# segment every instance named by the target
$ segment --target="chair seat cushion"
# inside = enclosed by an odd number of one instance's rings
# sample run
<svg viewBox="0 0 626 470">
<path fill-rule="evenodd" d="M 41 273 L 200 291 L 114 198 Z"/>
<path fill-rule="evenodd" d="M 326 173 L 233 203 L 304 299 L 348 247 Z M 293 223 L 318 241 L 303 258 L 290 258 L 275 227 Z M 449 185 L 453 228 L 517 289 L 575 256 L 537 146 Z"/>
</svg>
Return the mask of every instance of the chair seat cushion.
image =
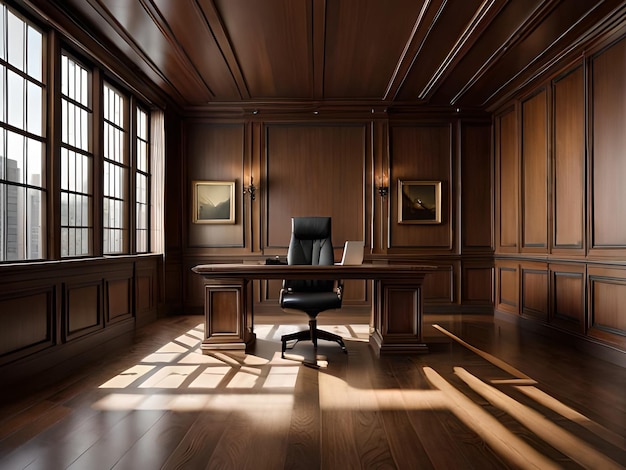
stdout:
<svg viewBox="0 0 626 470">
<path fill-rule="evenodd" d="M 313 292 L 283 291 L 281 294 L 281 307 L 296 309 L 307 312 L 312 311 L 320 312 L 326 310 L 340 308 L 342 303 L 341 298 L 336 292 Z"/>
</svg>

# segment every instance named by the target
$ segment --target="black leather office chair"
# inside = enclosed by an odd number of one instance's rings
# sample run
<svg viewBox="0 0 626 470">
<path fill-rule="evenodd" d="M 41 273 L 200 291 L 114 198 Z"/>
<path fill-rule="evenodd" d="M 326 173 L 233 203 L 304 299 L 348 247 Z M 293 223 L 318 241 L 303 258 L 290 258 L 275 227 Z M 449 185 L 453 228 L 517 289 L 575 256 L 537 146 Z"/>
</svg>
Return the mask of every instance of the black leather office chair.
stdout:
<svg viewBox="0 0 626 470">
<path fill-rule="evenodd" d="M 311 340 L 316 350 L 318 338 L 337 342 L 346 353 L 346 347 L 341 337 L 332 333 L 317 329 L 317 315 L 322 311 L 340 308 L 342 304 L 342 283 L 331 280 L 284 280 L 282 289 L 280 293 L 280 307 L 287 310 L 293 309 L 305 312 L 309 318 L 309 330 L 302 331 L 281 336 L 283 358 L 287 342 L 294 340 Z M 289 265 L 334 265 L 334 257 L 331 236 L 331 217 L 293 217 L 292 222 L 292 233 L 288 250 L 287 261 Z"/>
</svg>

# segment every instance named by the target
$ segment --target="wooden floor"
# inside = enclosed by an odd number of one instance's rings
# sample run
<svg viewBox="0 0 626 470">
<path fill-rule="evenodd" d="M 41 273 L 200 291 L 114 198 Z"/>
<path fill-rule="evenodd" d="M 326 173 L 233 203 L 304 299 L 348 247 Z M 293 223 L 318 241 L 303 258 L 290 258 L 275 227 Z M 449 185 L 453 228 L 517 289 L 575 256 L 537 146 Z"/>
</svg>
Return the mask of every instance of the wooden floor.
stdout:
<svg viewBox="0 0 626 470">
<path fill-rule="evenodd" d="M 280 315 L 256 317 L 257 344 L 246 354 L 217 353 L 203 356 L 198 348 L 203 335 L 202 316 L 165 318 L 141 330 L 135 345 L 46 389 L 6 401 L 0 407 L 0 469 L 61 469 L 350 469 L 583 468 L 598 469 L 623 468 L 626 464 L 626 369 L 582 354 L 488 316 L 426 316 L 425 335 L 431 347 L 430 354 L 375 358 L 367 342 L 368 326 L 356 317 L 326 319 L 327 328 L 345 336 L 348 354 L 343 354 L 335 343 L 320 342 L 319 357 L 313 357 L 311 343 L 299 343 L 288 353 L 288 359 L 280 359 L 279 335 L 299 329 Z M 302 361 L 314 361 L 320 368 L 304 367 Z"/>
</svg>

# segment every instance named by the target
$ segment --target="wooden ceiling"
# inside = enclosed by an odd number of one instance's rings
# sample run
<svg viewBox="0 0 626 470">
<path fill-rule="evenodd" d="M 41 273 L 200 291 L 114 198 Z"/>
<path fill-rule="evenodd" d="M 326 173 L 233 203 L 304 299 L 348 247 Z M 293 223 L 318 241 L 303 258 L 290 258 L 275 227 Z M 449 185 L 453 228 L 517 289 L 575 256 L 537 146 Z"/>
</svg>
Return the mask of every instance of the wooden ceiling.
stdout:
<svg viewBox="0 0 626 470">
<path fill-rule="evenodd" d="M 46 12 L 54 9 L 70 22 L 71 28 L 89 35 L 124 59 L 127 66 L 147 76 L 174 102 L 183 109 L 205 107 L 319 106 L 359 104 L 369 106 L 394 107 L 423 105 L 479 109 L 486 109 L 509 96 L 564 55 L 580 54 L 584 43 L 598 25 L 615 23 L 625 16 L 624 0 L 343 0 L 30 0 L 31 4 Z"/>
</svg>

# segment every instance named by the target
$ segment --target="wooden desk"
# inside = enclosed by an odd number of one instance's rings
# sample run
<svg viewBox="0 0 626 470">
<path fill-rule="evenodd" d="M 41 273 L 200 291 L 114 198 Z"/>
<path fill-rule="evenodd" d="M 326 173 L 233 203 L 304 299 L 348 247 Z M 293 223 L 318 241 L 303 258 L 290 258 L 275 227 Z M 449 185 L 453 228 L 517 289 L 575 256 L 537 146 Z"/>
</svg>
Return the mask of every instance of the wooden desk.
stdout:
<svg viewBox="0 0 626 470">
<path fill-rule="evenodd" d="M 255 339 L 253 328 L 253 301 L 251 279 L 369 279 L 373 281 L 372 315 L 373 321 L 369 342 L 377 354 L 429 352 L 422 339 L 422 296 L 421 287 L 425 275 L 435 270 L 433 266 L 414 265 L 366 264 L 355 266 L 266 265 L 262 264 L 209 264 L 195 266 L 192 270 L 205 278 L 205 336 L 201 347 L 203 351 L 226 349 L 243 349 Z"/>
</svg>

